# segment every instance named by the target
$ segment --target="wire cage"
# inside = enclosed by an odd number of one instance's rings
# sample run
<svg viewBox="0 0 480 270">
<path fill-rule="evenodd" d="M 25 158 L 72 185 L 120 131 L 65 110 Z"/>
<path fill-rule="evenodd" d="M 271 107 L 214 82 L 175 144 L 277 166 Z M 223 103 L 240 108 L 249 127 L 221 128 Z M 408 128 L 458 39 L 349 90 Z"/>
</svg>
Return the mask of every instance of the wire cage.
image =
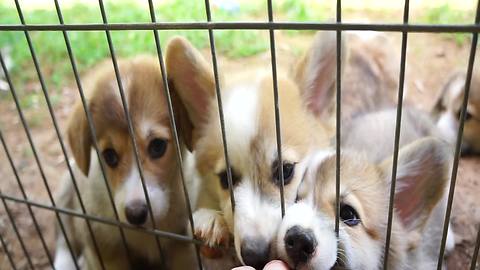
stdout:
<svg viewBox="0 0 480 270">
<path fill-rule="evenodd" d="M 26 23 L 19 0 L 15 0 L 15 4 L 21 24 L 0 24 L 0 33 L 11 32 L 23 32 L 27 43 L 55 131 L 56 138 L 60 144 L 62 154 L 75 188 L 75 192 L 81 206 L 81 212 L 62 208 L 57 206 L 45 172 L 30 128 L 17 93 L 17 89 L 9 73 L 7 60 L 5 55 L 0 54 L 0 63 L 22 125 L 43 183 L 48 193 L 48 202 L 40 202 L 29 197 L 25 191 L 25 183 L 20 177 L 12 153 L 11 147 L 4 138 L 5 131 L 0 129 L 0 138 L 8 163 L 1 166 L 10 166 L 20 190 L 21 197 L 5 193 L 0 186 L 0 197 L 7 216 L 6 220 L 12 227 L 21 251 L 15 251 L 21 253 L 27 264 L 20 267 L 2 232 L 0 234 L 1 250 L 9 261 L 8 265 L 13 269 L 38 269 L 37 259 L 30 255 L 24 238 L 17 227 L 18 221 L 10 209 L 12 204 L 23 204 L 28 210 L 28 215 L 23 217 L 34 227 L 36 235 L 32 236 L 39 238 L 48 267 L 54 268 L 52 251 L 49 247 L 35 212 L 39 210 L 49 211 L 55 214 L 55 221 L 59 224 L 60 232 L 68 240 L 60 215 L 69 215 L 86 220 L 90 237 L 95 241 L 90 223 L 97 222 L 117 227 L 122 234 L 123 244 L 127 246 L 124 234 L 124 230 L 135 230 L 155 236 L 161 254 L 162 248 L 158 239 L 163 238 L 193 243 L 197 248 L 198 267 L 202 267 L 198 249 L 202 242 L 188 235 L 181 235 L 159 230 L 154 225 L 152 229 L 137 227 L 120 221 L 117 212 L 113 220 L 89 214 L 85 210 L 72 168 L 68 161 L 70 157 L 60 128 L 34 46 L 30 36 L 32 32 L 53 31 L 62 33 L 75 81 L 88 121 L 96 154 L 100 157 L 94 126 L 84 93 L 75 55 L 69 36 L 73 31 L 101 31 L 105 34 L 119 89 L 124 112 L 127 117 L 128 129 L 134 150 L 135 163 L 139 170 L 144 194 L 152 214 L 148 193 L 145 185 L 139 153 L 120 76 L 115 47 L 110 34 L 115 31 L 126 30 L 153 31 L 157 55 L 161 70 L 175 144 L 179 167 L 183 167 L 178 131 L 173 117 L 174 113 L 161 44 L 158 32 L 169 30 L 206 30 L 208 33 L 220 120 L 224 154 L 227 165 L 227 175 L 232 207 L 235 207 L 234 193 L 232 187 L 232 175 L 229 159 L 229 149 L 227 148 L 217 61 L 217 54 L 214 35 L 217 30 L 261 30 L 268 31 L 272 71 L 278 160 L 282 165 L 282 140 L 277 77 L 277 54 L 275 38 L 275 32 L 281 30 L 319 30 L 336 32 L 337 74 L 341 72 L 341 47 L 342 31 L 376 31 L 401 33 L 401 48 L 399 81 L 394 148 L 387 233 L 384 254 L 384 270 L 388 264 L 397 168 L 400 137 L 400 127 L 403 103 L 408 33 L 467 33 L 472 35 L 463 100 L 451 174 L 447 206 L 443 224 L 442 240 L 439 252 L 437 269 L 442 269 L 443 259 L 457 177 L 464 125 L 480 26 L 480 5 L 476 10 L 475 21 L 470 24 L 409 24 L 409 0 L 405 0 L 402 23 L 392 24 L 346 23 L 342 22 L 342 7 L 341 0 L 336 0 L 336 22 L 274 22 L 272 0 L 267 0 L 268 18 L 263 22 L 225 22 L 213 21 L 209 0 L 205 0 L 206 20 L 201 22 L 157 22 L 153 1 L 148 0 L 150 23 L 109 23 L 103 1 L 98 0 L 102 23 L 82 24 L 65 24 L 59 0 L 54 1 L 59 24 L 30 24 Z M 336 155 L 340 157 L 341 135 L 341 103 L 342 85 L 341 76 L 336 76 Z M 339 227 L 340 158 L 336 159 L 336 210 L 335 229 L 338 234 Z M 182 186 L 187 202 L 190 230 L 194 226 L 185 177 L 182 172 Z M 480 245 L 480 230 L 478 230 L 474 252 L 471 257 L 471 269 L 475 269 Z M 281 212 L 285 214 L 284 181 L 280 184 Z M 115 205 L 102 165 L 101 167 L 104 179 L 109 192 L 110 204 Z M 280 165 L 278 173 L 284 180 L 283 171 Z M 68 243 L 70 253 L 74 253 Z"/>
</svg>

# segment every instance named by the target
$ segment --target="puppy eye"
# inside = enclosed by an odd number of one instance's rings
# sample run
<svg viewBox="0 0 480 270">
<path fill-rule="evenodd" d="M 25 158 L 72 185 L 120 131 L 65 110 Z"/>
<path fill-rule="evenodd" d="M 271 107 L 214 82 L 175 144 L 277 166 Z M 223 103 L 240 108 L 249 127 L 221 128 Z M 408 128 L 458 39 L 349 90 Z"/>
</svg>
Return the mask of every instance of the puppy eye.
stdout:
<svg viewBox="0 0 480 270">
<path fill-rule="evenodd" d="M 226 170 L 225 170 L 218 174 L 218 176 L 220 179 L 221 187 L 225 190 L 229 188 L 228 179 L 228 175 Z M 234 168 L 231 168 L 232 180 L 232 186 L 234 186 L 238 181 L 240 177 L 237 175 L 233 169 Z"/>
<path fill-rule="evenodd" d="M 355 209 L 349 205 L 345 204 L 342 204 L 340 207 L 340 217 L 345 224 L 349 226 L 354 226 L 358 225 L 361 221 L 359 216 Z"/>
<path fill-rule="evenodd" d="M 473 117 L 472 114 L 467 111 L 465 117 L 465 121 L 467 121 L 471 119 Z"/>
<path fill-rule="evenodd" d="M 166 140 L 156 138 L 152 140 L 151 140 L 148 146 L 148 153 L 151 159 L 157 159 L 161 157 L 165 154 L 167 146 L 167 144 Z"/>
<path fill-rule="evenodd" d="M 113 168 L 117 167 L 119 161 L 119 157 L 115 150 L 111 148 L 106 148 L 102 153 L 105 162 L 109 167 Z"/>
<path fill-rule="evenodd" d="M 288 185 L 291 181 L 294 175 L 294 171 L 296 163 L 286 162 L 284 162 L 282 167 L 284 180 L 284 185 Z M 279 186 L 281 185 L 281 175 L 279 174 L 278 165 L 278 161 L 275 161 L 272 165 L 272 178 L 273 182 Z"/>
<path fill-rule="evenodd" d="M 473 119 L 473 115 L 469 112 L 467 111 L 465 115 L 465 121 L 467 121 L 471 119 L 472 117 Z M 457 115 L 457 119 L 460 119 L 461 115 L 461 111 L 460 109 Z"/>
</svg>

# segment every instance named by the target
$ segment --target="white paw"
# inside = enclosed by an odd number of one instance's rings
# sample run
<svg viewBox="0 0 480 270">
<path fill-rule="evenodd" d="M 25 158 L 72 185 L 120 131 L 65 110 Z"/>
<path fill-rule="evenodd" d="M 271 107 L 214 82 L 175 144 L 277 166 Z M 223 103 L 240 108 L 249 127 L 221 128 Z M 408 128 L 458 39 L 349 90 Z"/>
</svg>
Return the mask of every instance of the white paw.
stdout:
<svg viewBox="0 0 480 270">
<path fill-rule="evenodd" d="M 222 215 L 217 211 L 209 209 L 203 209 L 203 208 L 194 212 L 193 216 L 195 227 L 195 236 L 203 241 L 207 245 L 211 247 L 222 245 L 228 245 L 229 241 L 229 231 L 226 223 Z"/>
</svg>

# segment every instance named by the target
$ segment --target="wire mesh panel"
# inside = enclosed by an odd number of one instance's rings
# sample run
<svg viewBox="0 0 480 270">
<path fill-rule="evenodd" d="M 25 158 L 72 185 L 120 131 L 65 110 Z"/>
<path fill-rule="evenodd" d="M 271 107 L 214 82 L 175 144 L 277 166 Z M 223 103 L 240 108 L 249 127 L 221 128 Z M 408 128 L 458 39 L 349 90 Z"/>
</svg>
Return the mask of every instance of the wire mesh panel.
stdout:
<svg viewBox="0 0 480 270">
<path fill-rule="evenodd" d="M 280 111 L 282 84 L 279 78 L 283 44 L 289 31 L 311 34 L 311 30 L 335 32 L 335 82 L 334 143 L 330 146 L 336 155 L 335 168 L 334 230 L 337 238 L 341 238 L 342 180 L 342 135 L 350 131 L 343 129 L 342 104 L 345 82 L 341 75 L 348 62 L 343 60 L 348 53 L 342 49 L 346 32 L 359 31 L 359 35 L 368 35 L 369 31 L 401 33 L 397 97 L 392 163 L 389 190 L 382 266 L 388 269 L 393 259 L 391 249 L 395 223 L 395 195 L 399 188 L 397 166 L 401 144 L 403 106 L 408 82 L 408 37 L 414 34 L 463 34 L 472 36 L 467 65 L 462 69 L 466 76 L 461 86 L 464 90 L 458 117 L 445 211 L 436 268 L 442 270 L 457 183 L 465 124 L 471 113 L 468 105 L 473 82 L 475 59 L 480 23 L 480 2 L 476 4 L 475 21 L 461 24 L 412 23 L 410 1 L 405 0 L 402 23 L 346 23 L 342 1 L 335 1 L 335 22 L 324 20 L 286 22 L 276 18 L 275 1 L 267 0 L 263 4 L 265 19 L 243 21 L 216 20 L 214 15 L 221 2 L 199 1 L 204 11 L 202 19 L 189 21 L 167 20 L 152 0 L 143 2 L 145 21 L 123 22 L 110 22 L 115 12 L 101 1 L 89 7 L 98 9 L 98 20 L 90 23 L 67 23 L 62 1 L 55 0 L 51 2 L 56 20 L 30 24 L 25 16 L 28 5 L 17 0 L 11 3 L 18 17 L 14 23 L 0 20 L 0 35 L 9 34 L 6 45 L 22 37 L 25 54 L 20 56 L 20 48 L 12 47 L 14 57 L 29 59 L 28 66 L 9 67 L 9 54 L 0 49 L 1 79 L 12 102 L 0 99 L 2 118 L 0 124 L 0 135 L 4 156 L 0 173 L 15 184 L 14 189 L 0 184 L 0 196 L 3 207 L 0 218 L 1 268 L 24 269 L 55 269 L 55 246 L 60 245 L 57 237 L 62 240 L 70 257 L 76 258 L 79 252 L 77 242 L 71 236 L 70 223 L 84 220 L 86 227 L 85 237 L 91 244 L 100 269 L 112 269 L 105 261 L 105 243 L 98 240 L 99 234 L 94 231 L 101 225 L 118 233 L 129 264 L 136 265 L 135 257 L 136 253 L 128 239 L 131 234 L 155 237 L 154 257 L 160 258 L 164 269 L 171 255 L 167 245 L 178 242 L 191 244 L 197 268 L 202 269 L 206 256 L 201 256 L 206 245 L 195 232 L 195 194 L 191 194 L 192 174 L 185 165 L 187 157 L 185 142 L 199 134 L 184 134 L 192 124 L 179 121 L 180 113 L 189 114 L 189 110 L 178 106 L 178 94 L 174 90 L 165 61 L 162 35 L 199 33 L 199 42 L 208 47 L 214 86 L 215 110 L 213 114 L 217 117 L 225 170 L 227 192 L 233 218 L 237 209 L 236 172 L 233 167 L 231 135 L 225 114 L 222 61 L 235 42 L 233 35 L 218 41 L 225 31 L 242 31 L 268 34 L 263 48 L 267 53 L 272 81 L 275 160 L 281 165 L 275 168 L 279 177 L 278 194 L 278 214 L 283 218 L 290 203 L 286 198 L 286 178 L 283 166 L 286 152 L 282 130 L 286 127 Z M 132 105 L 126 90 L 131 85 L 130 77 L 122 72 L 120 66 L 122 51 L 128 45 L 116 43 L 114 37 L 138 32 L 147 33 L 161 75 L 162 95 L 165 99 L 165 111 L 176 164 L 179 171 L 181 205 L 185 207 L 186 229 L 176 233 L 160 229 L 165 225 L 156 222 L 151 193 L 157 192 L 148 187 L 149 170 L 139 133 L 143 132 L 142 127 L 136 126 Z M 83 41 L 77 36 L 99 33 L 103 36 L 98 47 L 103 46 L 115 79 L 113 87 L 118 90 L 112 99 L 117 98 L 121 107 L 118 114 L 125 118 L 125 129 L 129 139 L 124 144 L 132 147 L 131 159 L 145 200 L 149 226 L 136 226 L 122 220 L 126 214 L 117 210 L 124 204 L 113 192 L 115 181 L 109 178 L 109 165 L 106 161 L 98 131 L 105 127 L 95 125 L 96 120 L 92 112 L 100 109 L 89 105 L 90 98 L 86 92 L 89 77 L 81 78 L 81 55 L 84 51 L 74 49 Z M 58 96 L 49 86 L 56 74 L 64 71 L 43 63 L 55 63 L 56 58 L 49 59 L 39 52 L 46 50 L 41 42 L 35 42 L 35 36 L 48 33 L 60 33 L 65 59 L 69 59 L 63 68 L 72 74 L 74 87 L 82 108 L 81 114 L 86 120 L 87 135 L 91 140 L 92 156 L 99 160 L 98 174 L 106 188 L 106 206 L 113 210 L 111 218 L 88 213 L 89 203 L 78 182 L 87 180 L 77 175 L 73 154 L 69 152 L 62 127 L 65 117 L 71 110 L 70 106 L 57 110 Z M 30 108 L 23 92 L 29 86 L 22 82 L 24 76 L 34 76 L 39 94 L 33 102 L 45 102 L 52 137 L 46 139 L 36 135 L 44 121 L 39 124 L 31 120 L 35 115 Z M 79 206 L 78 210 L 62 207 L 54 193 L 59 188 L 58 175 L 68 173 L 75 199 Z M 44 145 L 58 144 L 59 148 L 53 168 L 46 168 L 42 153 L 46 152 Z M 467 262 L 471 269 L 476 269 L 480 242 L 480 228 L 475 224 L 478 231 Z M 24 135 L 28 146 L 21 160 L 16 160 L 20 148 L 12 142 L 19 142 Z M 45 191 L 43 196 L 28 191 L 37 181 Z M 74 269 L 85 269 L 82 260 L 72 260 Z M 9 130 L 6 123 L 16 121 L 19 130 Z M 29 166 L 35 169 L 27 175 L 23 170 Z M 88 50 L 88 54 L 95 55 L 95 50 Z M 226 39 L 230 46 L 222 47 Z M 225 18 L 236 12 L 234 8 Z M 30 247 L 32 239 L 38 243 Z M 73 97 L 60 95 L 60 99 Z M 102 57 L 91 57 L 96 61 Z M 187 80 L 198 80 L 194 77 Z"/>
</svg>

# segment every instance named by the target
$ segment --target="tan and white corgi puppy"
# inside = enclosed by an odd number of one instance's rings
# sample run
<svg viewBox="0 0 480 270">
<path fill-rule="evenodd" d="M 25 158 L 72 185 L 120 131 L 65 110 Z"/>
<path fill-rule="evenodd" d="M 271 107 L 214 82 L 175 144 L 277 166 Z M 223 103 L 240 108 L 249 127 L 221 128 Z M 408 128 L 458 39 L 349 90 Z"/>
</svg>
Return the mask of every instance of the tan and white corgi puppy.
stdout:
<svg viewBox="0 0 480 270">
<path fill-rule="evenodd" d="M 148 192 L 155 223 L 157 229 L 185 235 L 187 221 L 186 202 L 181 185 L 180 172 L 181 168 L 177 165 L 174 141 L 171 132 L 169 116 L 158 59 L 147 56 L 139 56 L 134 58 L 118 61 L 121 79 L 135 135 L 146 188 Z M 94 69 L 87 77 L 86 95 L 88 106 L 96 132 L 99 150 L 120 221 L 139 227 L 152 228 L 151 217 L 142 186 L 139 171 L 137 166 L 113 66 L 109 60 Z M 165 262 L 160 261 L 161 257 L 153 235 L 134 230 L 124 229 L 129 252 L 127 256 L 118 228 L 91 221 L 92 229 L 106 269 L 158 269 L 164 263 L 168 269 L 194 269 L 196 265 L 193 247 L 189 244 L 160 239 Z M 87 214 L 115 220 L 114 210 L 110 201 L 98 159 L 93 147 L 93 141 L 83 105 L 79 102 L 74 108 L 67 129 L 68 141 L 75 161 L 72 165 Z M 83 269 L 101 269 L 85 220 L 68 216 L 64 216 L 69 238 L 79 258 L 83 258 Z M 69 175 L 63 179 L 63 185 L 59 199 L 59 205 L 80 212 L 81 208 Z M 59 234 L 55 263 L 56 269 L 74 269 L 72 258 L 66 248 L 65 239 Z M 175 100 L 175 96 L 172 92 L 176 111 L 179 116 L 184 112 Z M 182 137 L 182 151 L 186 150 Z"/>
<path fill-rule="evenodd" d="M 284 193 L 286 205 L 293 203 L 296 196 L 302 173 L 301 162 L 313 146 L 328 146 L 328 128 L 319 120 L 319 116 L 328 105 L 329 99 L 326 95 L 335 84 L 335 76 L 336 68 L 335 33 L 324 32 L 317 35 L 311 49 L 298 68 L 295 76 L 290 76 L 278 65 L 278 85 L 283 161 L 280 165 L 278 161 L 272 77 L 270 62 L 263 66 L 239 67 L 236 73 L 223 74 L 220 87 L 222 95 L 227 147 L 231 166 L 235 207 L 233 212 L 231 204 L 215 89 L 214 76 L 211 67 L 197 50 L 184 38 L 174 38 L 168 45 L 166 58 L 169 82 L 171 86 L 179 95 L 187 111 L 192 128 L 184 131 L 184 138 L 191 138 L 189 145 L 194 151 L 197 167 L 201 181 L 197 209 L 194 214 L 195 234 L 209 246 L 226 245 L 233 239 L 236 254 L 241 263 L 260 269 L 273 257 L 273 242 L 277 233 L 277 228 L 281 221 L 280 179 L 278 171 L 279 166 L 283 169 L 285 188 Z"/>
<path fill-rule="evenodd" d="M 304 178 L 299 188 L 297 203 L 288 208 L 278 233 L 276 245 L 279 257 L 295 269 L 382 269 L 387 223 L 392 166 L 392 159 L 396 112 L 394 109 L 365 114 L 357 117 L 345 126 L 342 138 L 342 151 L 340 163 L 340 205 L 339 234 L 337 238 L 335 230 L 336 170 L 336 155 L 334 150 L 318 151 L 310 157 Z M 405 108 L 402 120 L 402 128 L 396 180 L 392 234 L 388 256 L 388 269 L 435 269 L 437 261 L 445 211 L 445 192 L 449 177 L 452 152 L 450 144 L 430 136 L 436 134 L 435 125 L 419 112 Z"/>
<path fill-rule="evenodd" d="M 455 72 L 448 80 L 441 91 L 438 97 L 433 110 L 434 115 L 438 118 L 437 125 L 444 135 L 446 139 L 452 143 L 455 143 L 457 135 L 465 88 L 466 76 L 465 72 Z M 465 118 L 462 147 L 462 155 L 480 155 L 480 72 L 478 69 L 478 64 L 476 64 L 473 71 L 467 108 L 467 112 Z"/>
</svg>

